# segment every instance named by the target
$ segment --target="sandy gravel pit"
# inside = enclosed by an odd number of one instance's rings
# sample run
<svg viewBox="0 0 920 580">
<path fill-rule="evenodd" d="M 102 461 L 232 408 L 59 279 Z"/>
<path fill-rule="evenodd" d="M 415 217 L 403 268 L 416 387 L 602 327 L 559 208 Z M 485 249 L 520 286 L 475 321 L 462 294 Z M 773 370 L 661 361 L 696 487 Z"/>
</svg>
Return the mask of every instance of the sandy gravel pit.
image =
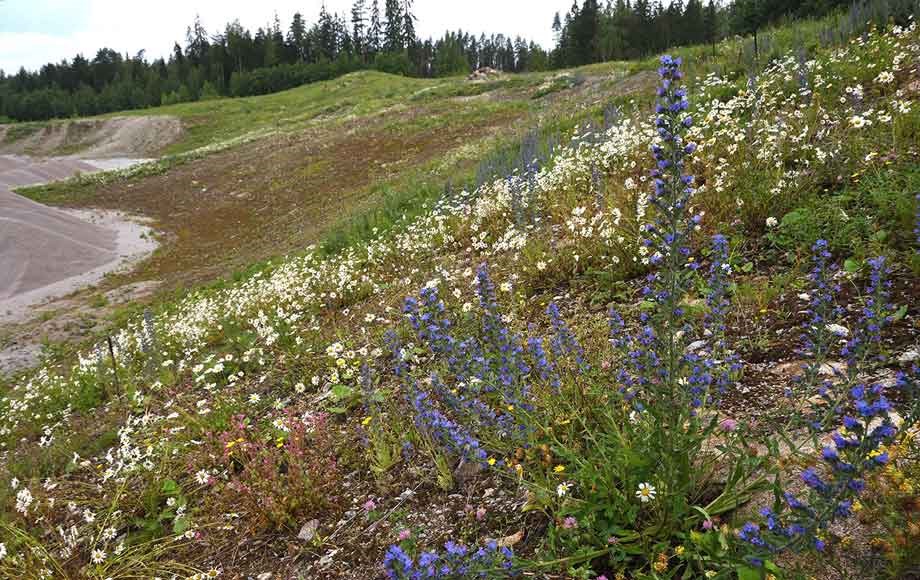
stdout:
<svg viewBox="0 0 920 580">
<path fill-rule="evenodd" d="M 88 210 L 62 210 L 42 205 L 14 193 L 10 190 L 19 186 L 44 183 L 72 176 L 78 172 L 84 173 L 127 166 L 143 160 L 121 159 L 90 160 L 73 158 L 35 158 L 0 154 L 0 323 L 21 321 L 29 315 L 30 307 L 98 282 L 106 274 L 138 261 L 153 251 L 156 246 L 151 229 L 135 219 L 119 213 Z"/>
</svg>

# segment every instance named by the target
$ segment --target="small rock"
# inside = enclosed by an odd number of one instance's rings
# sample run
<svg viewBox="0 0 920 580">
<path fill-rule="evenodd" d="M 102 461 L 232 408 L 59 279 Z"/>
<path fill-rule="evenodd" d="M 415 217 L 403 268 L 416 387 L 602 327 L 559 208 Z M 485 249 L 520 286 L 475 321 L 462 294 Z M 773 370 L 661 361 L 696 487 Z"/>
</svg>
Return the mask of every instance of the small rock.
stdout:
<svg viewBox="0 0 920 580">
<path fill-rule="evenodd" d="M 842 374 L 846 371 L 846 366 L 844 363 L 837 361 L 831 361 L 821 365 L 818 373 L 822 376 L 835 376 Z"/>
<path fill-rule="evenodd" d="M 524 531 L 521 530 L 516 533 L 501 539 L 498 542 L 499 547 L 511 547 L 515 545 L 520 542 L 524 535 Z"/>
<path fill-rule="evenodd" d="M 826 324 L 826 329 L 835 335 L 841 337 L 845 337 L 849 335 L 849 329 L 841 325 L 837 324 Z"/>
<path fill-rule="evenodd" d="M 899 356 L 897 360 L 900 364 L 904 365 L 912 363 L 920 360 L 920 352 L 916 349 L 911 349 L 904 352 Z"/>
<path fill-rule="evenodd" d="M 305 542 L 311 542 L 315 537 L 318 529 L 319 523 L 318 519 L 313 519 L 304 524 L 301 529 L 297 537 Z"/>
<path fill-rule="evenodd" d="M 270 572 L 265 572 L 256 576 L 256 580 L 270 580 L 273 576 L 274 575 Z"/>
<path fill-rule="evenodd" d="M 687 353 L 692 353 L 702 348 L 706 345 L 706 341 L 702 340 L 698 340 L 689 344 L 686 349 Z"/>
<path fill-rule="evenodd" d="M 318 563 L 320 567 L 326 567 L 331 564 L 334 558 L 341 549 L 339 548 L 333 550 L 321 557 Z"/>
</svg>

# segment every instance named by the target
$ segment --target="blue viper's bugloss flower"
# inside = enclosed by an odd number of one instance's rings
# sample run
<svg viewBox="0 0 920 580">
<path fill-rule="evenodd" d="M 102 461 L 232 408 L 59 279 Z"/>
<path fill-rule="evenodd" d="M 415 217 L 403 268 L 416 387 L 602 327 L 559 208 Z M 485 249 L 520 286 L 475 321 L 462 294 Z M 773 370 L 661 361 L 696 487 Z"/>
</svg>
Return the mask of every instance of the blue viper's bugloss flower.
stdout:
<svg viewBox="0 0 920 580">
<path fill-rule="evenodd" d="M 499 547 L 496 541 L 490 541 L 474 551 L 452 540 L 448 540 L 443 547 L 443 552 L 428 551 L 422 552 L 415 561 L 398 545 L 390 545 L 383 562 L 384 571 L 390 580 L 419 580 L 423 579 L 460 580 L 475 578 L 488 579 L 513 577 L 518 574 L 513 561 L 513 553 L 508 547 Z"/>
<path fill-rule="evenodd" d="M 831 419 L 837 418 L 843 428 L 831 435 L 832 443 L 821 450 L 822 465 L 806 468 L 801 474 L 801 480 L 809 490 L 807 501 L 797 498 L 787 491 L 785 495 L 789 511 L 770 516 L 782 524 L 787 533 L 762 537 L 749 534 L 738 535 L 759 553 L 780 550 L 793 545 L 809 545 L 820 552 L 825 546 L 820 534 L 831 522 L 851 516 L 853 503 L 865 488 L 865 475 L 887 464 L 890 459 L 885 447 L 898 433 L 890 415 L 891 407 L 884 385 L 857 382 L 861 366 L 872 346 L 879 341 L 881 329 L 890 322 L 887 289 L 887 271 L 883 257 L 869 260 L 871 271 L 859 328 L 848 342 L 844 352 L 848 359 L 848 372 L 838 377 L 841 384 L 827 382 L 820 391 L 825 399 L 833 402 Z M 813 325 L 807 332 L 807 346 L 814 360 L 828 352 L 830 341 L 823 329 L 838 312 L 834 299 L 837 288 L 832 284 L 829 272 L 833 271 L 826 242 L 820 241 L 814 245 L 813 269 L 810 275 L 813 284 L 809 324 Z M 824 428 L 823 422 L 814 422 L 815 430 Z M 905 384 L 912 382 L 905 377 Z"/>
</svg>

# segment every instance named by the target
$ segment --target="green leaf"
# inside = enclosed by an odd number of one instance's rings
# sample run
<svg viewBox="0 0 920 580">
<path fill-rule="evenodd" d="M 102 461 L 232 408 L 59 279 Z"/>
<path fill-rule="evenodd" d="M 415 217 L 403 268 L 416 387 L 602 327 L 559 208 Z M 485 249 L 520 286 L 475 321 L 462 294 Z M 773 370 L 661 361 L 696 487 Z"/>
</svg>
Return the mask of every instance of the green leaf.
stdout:
<svg viewBox="0 0 920 580">
<path fill-rule="evenodd" d="M 340 401 L 343 399 L 350 397 L 353 393 L 353 389 L 345 385 L 337 384 L 332 387 L 331 390 L 333 396 L 336 400 Z"/>
<path fill-rule="evenodd" d="M 177 482 L 171 479 L 166 479 L 163 483 L 161 487 L 161 493 L 168 496 L 172 496 L 177 494 L 180 492 L 180 488 Z"/>
<path fill-rule="evenodd" d="M 858 271 L 861 267 L 859 261 L 854 259 L 850 258 L 845 260 L 844 265 L 844 270 L 849 273 L 854 273 Z"/>
<path fill-rule="evenodd" d="M 892 316 L 892 321 L 898 321 L 902 319 L 907 315 L 908 309 L 907 305 L 902 305 Z"/>
<path fill-rule="evenodd" d="M 181 534 L 185 532 L 189 527 L 188 518 L 184 517 L 174 519 L 172 528 L 174 534 Z"/>
<path fill-rule="evenodd" d="M 332 407 L 328 408 L 328 411 L 335 414 L 346 414 L 347 412 L 347 408 L 339 406 L 334 406 L 336 407 Z"/>
<path fill-rule="evenodd" d="M 741 267 L 741 271 L 745 273 L 750 273 L 754 270 L 754 266 L 753 262 L 747 262 Z"/>
<path fill-rule="evenodd" d="M 763 570 L 756 568 L 748 567 L 739 567 L 737 570 L 738 576 L 738 580 L 762 580 L 763 576 Z"/>
</svg>

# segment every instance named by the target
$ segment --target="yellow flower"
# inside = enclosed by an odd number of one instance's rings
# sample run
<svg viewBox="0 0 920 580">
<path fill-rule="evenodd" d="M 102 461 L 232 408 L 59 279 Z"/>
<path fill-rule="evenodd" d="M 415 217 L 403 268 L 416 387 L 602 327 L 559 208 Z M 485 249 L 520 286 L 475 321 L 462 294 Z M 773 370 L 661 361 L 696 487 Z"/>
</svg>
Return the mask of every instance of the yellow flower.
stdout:
<svg viewBox="0 0 920 580">
<path fill-rule="evenodd" d="M 852 503 L 851 509 L 854 513 L 858 513 L 859 512 L 863 509 L 863 505 L 857 500 Z"/>
<path fill-rule="evenodd" d="M 683 556 L 685 552 L 685 547 L 681 545 L 678 545 L 675 549 L 675 555 L 679 557 Z"/>
<path fill-rule="evenodd" d="M 487 462 L 490 466 L 494 466 L 496 463 L 496 459 L 493 457 L 489 457 L 491 458 L 488 458 Z"/>
<path fill-rule="evenodd" d="M 514 411 L 514 405 L 509 405 L 508 404 L 507 409 L 509 412 Z"/>
<path fill-rule="evenodd" d="M 362 421 L 362 426 L 366 426 L 370 424 L 372 420 L 372 416 L 366 416 Z"/>
<path fill-rule="evenodd" d="M 563 473 L 565 470 L 565 466 L 561 465 L 556 465 L 558 466 L 554 467 L 554 472 L 558 474 L 559 473 Z"/>
</svg>

